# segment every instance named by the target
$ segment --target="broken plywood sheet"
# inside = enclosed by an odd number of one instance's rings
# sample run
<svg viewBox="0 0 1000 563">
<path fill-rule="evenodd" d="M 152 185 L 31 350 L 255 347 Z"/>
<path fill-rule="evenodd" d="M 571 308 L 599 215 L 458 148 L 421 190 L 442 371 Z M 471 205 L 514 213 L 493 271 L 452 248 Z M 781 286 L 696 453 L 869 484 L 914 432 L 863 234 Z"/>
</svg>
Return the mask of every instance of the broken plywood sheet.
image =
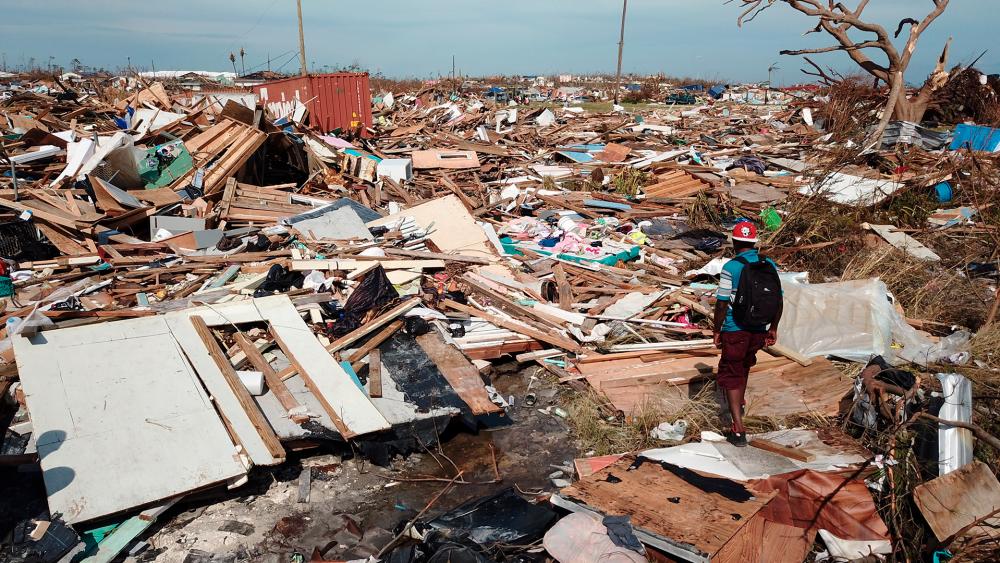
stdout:
<svg viewBox="0 0 1000 563">
<path fill-rule="evenodd" d="M 751 203 L 769 203 L 782 201 L 787 198 L 786 194 L 782 191 L 771 186 L 753 182 L 744 182 L 732 187 L 726 187 L 722 190 L 729 194 L 732 198 Z"/>
<path fill-rule="evenodd" d="M 326 409 L 332 420 L 341 420 L 345 428 L 340 432 L 347 438 L 388 429 L 389 425 L 365 394 L 322 345 L 285 295 L 219 304 L 176 312 L 168 314 L 172 327 L 176 326 L 189 340 L 187 318 L 194 315 L 201 316 L 210 327 L 230 324 L 266 321 L 306 372 L 304 379 L 317 399 L 330 407 Z M 206 365 L 205 369 L 212 374 L 212 368 Z M 201 367 L 195 366 L 201 375 Z"/>
<path fill-rule="evenodd" d="M 451 169 L 458 169 L 479 168 L 480 164 L 479 157 L 475 151 L 441 150 L 419 150 L 412 153 L 412 161 L 414 169 L 432 169 L 436 168 Z"/>
<path fill-rule="evenodd" d="M 721 550 L 771 498 L 773 494 L 754 495 L 741 484 L 731 480 L 628 455 L 612 465 L 560 491 L 559 495 L 553 497 L 553 503 L 573 511 L 587 510 L 605 515 L 630 515 L 632 524 L 640 540 L 670 554 L 691 561 L 711 561 Z"/>
<path fill-rule="evenodd" d="M 14 337 L 14 348 L 33 423 L 50 509 L 61 514 L 70 523 L 92 520 L 245 475 L 246 469 L 193 368 L 189 365 L 163 317 L 149 317 L 42 332 L 29 338 Z"/>
<path fill-rule="evenodd" d="M 289 218 L 286 223 L 303 235 L 315 240 L 322 239 L 345 240 L 352 239 L 373 240 L 374 238 L 362 220 L 354 210 L 347 206 L 335 207 L 331 204 L 318 209 Z"/>
<path fill-rule="evenodd" d="M 494 258 L 495 254 L 492 250 L 488 239 L 459 198 L 453 194 L 413 206 L 396 214 L 367 223 L 368 227 L 393 225 L 408 217 L 412 217 L 420 228 L 433 230 L 428 237 L 444 253 L 455 253 L 486 258 Z"/>
<path fill-rule="evenodd" d="M 705 385 L 711 384 L 718 364 L 718 357 L 683 357 L 645 362 L 640 358 L 623 359 L 577 365 L 580 371 L 594 389 L 600 390 L 616 408 L 627 414 L 637 412 L 649 401 L 661 402 L 668 407 L 675 407 L 701 393 Z M 775 358 L 763 351 L 758 354 L 758 364 L 751 370 L 747 392 L 747 413 L 754 416 L 782 417 L 794 414 L 816 413 L 834 417 L 839 411 L 841 398 L 851 390 L 853 381 L 827 360 L 818 358 L 809 366 L 804 367 L 782 358 Z"/>
<path fill-rule="evenodd" d="M 835 172 L 816 184 L 800 188 L 799 193 L 805 195 L 819 195 L 832 202 L 847 205 L 862 207 L 876 205 L 904 187 L 904 184 L 884 179 L 865 178 L 843 173 Z"/>
<path fill-rule="evenodd" d="M 853 389 L 853 379 L 842 372 L 828 360 L 821 358 L 815 358 L 810 366 L 801 366 L 792 362 L 781 368 L 765 370 L 749 375 L 747 392 L 747 415 L 762 417 L 784 417 L 797 414 L 818 414 L 832 417 L 839 413 L 841 399 Z"/>
<path fill-rule="evenodd" d="M 917 486 L 914 491 L 914 498 L 921 513 L 939 540 L 944 541 L 978 521 L 983 521 L 969 530 L 969 535 L 988 535 L 992 537 L 1000 537 L 1000 516 L 995 515 L 1000 509 L 1000 483 L 987 465 L 979 461 L 975 461 L 948 474 Z"/>
<path fill-rule="evenodd" d="M 912 237 L 905 233 L 898 231 L 896 226 L 890 225 L 877 225 L 865 223 L 861 227 L 874 231 L 877 234 L 889 244 L 898 249 L 918 259 L 935 262 L 940 261 L 941 257 Z"/>
</svg>

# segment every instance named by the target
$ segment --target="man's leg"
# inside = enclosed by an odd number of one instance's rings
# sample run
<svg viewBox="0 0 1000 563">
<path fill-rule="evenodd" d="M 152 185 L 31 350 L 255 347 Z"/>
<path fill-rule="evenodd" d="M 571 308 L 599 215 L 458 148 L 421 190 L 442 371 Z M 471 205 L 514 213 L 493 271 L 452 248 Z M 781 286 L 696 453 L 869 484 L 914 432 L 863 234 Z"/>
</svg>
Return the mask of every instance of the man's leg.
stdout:
<svg viewBox="0 0 1000 563">
<path fill-rule="evenodd" d="M 749 344 L 749 334 L 745 332 L 722 332 L 721 341 L 721 354 L 717 378 L 717 383 L 725 394 L 732 419 L 732 431 L 742 434 L 745 430 L 743 425 L 741 409 L 746 382 L 746 376 L 744 367 L 746 351 Z"/>
<path fill-rule="evenodd" d="M 745 406 L 746 402 L 746 389 L 750 371 L 757 362 L 757 353 L 764 348 L 766 335 L 762 333 L 751 333 L 748 339 L 748 343 L 744 360 L 743 368 L 745 376 L 743 380 L 743 385 L 741 391 L 741 405 Z"/>
</svg>

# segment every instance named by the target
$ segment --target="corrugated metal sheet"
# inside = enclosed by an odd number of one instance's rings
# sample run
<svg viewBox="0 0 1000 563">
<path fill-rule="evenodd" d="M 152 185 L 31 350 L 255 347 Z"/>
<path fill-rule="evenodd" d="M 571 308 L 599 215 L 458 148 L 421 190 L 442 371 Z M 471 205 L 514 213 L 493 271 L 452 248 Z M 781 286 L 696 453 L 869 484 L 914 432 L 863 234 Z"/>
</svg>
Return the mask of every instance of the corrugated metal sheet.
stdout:
<svg viewBox="0 0 1000 563">
<path fill-rule="evenodd" d="M 294 110 L 296 100 L 305 104 L 309 111 L 308 126 L 325 133 L 338 129 L 353 130 L 362 127 L 364 136 L 372 123 L 372 108 L 368 73 L 334 73 L 333 74 L 313 75 L 270 82 L 252 87 L 260 99 L 274 116 L 290 116 Z"/>
</svg>

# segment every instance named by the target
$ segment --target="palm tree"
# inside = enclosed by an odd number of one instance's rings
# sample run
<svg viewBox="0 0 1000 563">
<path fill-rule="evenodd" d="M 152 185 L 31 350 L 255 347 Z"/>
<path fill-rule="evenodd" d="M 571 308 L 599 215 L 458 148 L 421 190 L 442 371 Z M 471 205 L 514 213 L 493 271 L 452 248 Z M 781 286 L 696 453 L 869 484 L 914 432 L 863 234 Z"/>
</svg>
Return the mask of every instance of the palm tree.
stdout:
<svg viewBox="0 0 1000 563">
<path fill-rule="evenodd" d="M 235 64 L 235 60 L 236 60 L 235 54 L 231 52 L 229 55 L 229 59 L 231 62 L 234 70 L 234 74 L 238 74 Z"/>
<path fill-rule="evenodd" d="M 242 73 L 245 77 L 246 72 L 245 71 L 245 51 L 243 47 L 241 47 L 240 52 L 240 56 Z"/>
</svg>

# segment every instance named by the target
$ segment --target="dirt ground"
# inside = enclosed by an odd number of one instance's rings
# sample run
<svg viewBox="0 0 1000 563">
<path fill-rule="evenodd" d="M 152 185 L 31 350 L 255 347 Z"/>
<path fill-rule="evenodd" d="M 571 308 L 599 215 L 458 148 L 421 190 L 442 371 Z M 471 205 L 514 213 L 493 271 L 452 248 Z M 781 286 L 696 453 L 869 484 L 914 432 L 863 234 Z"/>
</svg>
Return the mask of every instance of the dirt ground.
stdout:
<svg viewBox="0 0 1000 563">
<path fill-rule="evenodd" d="M 499 483 L 456 485 L 438 501 L 428 515 L 439 514 L 464 502 L 516 485 L 522 491 L 556 490 L 548 477 L 579 456 L 564 420 L 555 415 L 538 412 L 556 404 L 559 391 L 554 383 L 537 380 L 531 385 L 538 398 L 537 404 L 528 408 L 523 401 L 531 375 L 539 371 L 534 367 L 497 376 L 493 383 L 505 397 L 514 396 L 511 426 L 477 433 L 458 432 L 442 441 L 443 457 L 432 444 L 435 457 L 426 452 L 396 457 L 389 468 L 379 468 L 359 457 L 348 459 L 328 453 L 306 452 L 278 467 L 254 471 L 248 484 L 222 497 L 216 496 L 180 504 L 164 515 L 158 529 L 147 539 L 149 547 L 126 560 L 196 563 L 249 561 L 288 562 L 297 551 L 308 559 L 315 547 L 328 559 L 366 558 L 390 540 L 399 524 L 415 516 L 445 485 L 444 481 L 394 482 L 391 476 L 406 478 L 436 477 L 448 480 L 457 473 L 444 456 L 453 461 L 469 483 L 486 483 L 496 479 L 490 445 L 494 449 L 501 479 Z M 299 475 L 306 468 L 311 469 L 312 481 L 308 503 L 298 503 Z"/>
</svg>

